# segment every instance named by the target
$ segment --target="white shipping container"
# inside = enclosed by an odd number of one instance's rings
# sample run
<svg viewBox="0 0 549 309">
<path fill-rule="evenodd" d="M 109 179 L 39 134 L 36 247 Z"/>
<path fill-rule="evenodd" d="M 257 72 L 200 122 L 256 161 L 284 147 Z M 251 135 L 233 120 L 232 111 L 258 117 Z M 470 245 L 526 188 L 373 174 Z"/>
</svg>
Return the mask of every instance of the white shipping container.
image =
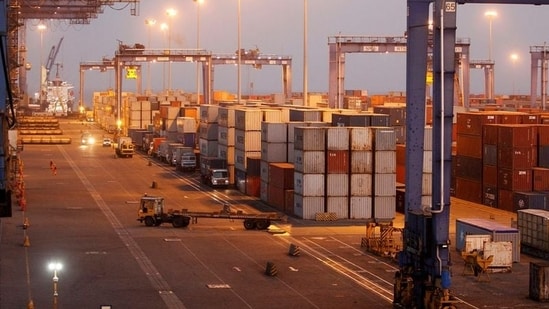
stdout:
<svg viewBox="0 0 549 309">
<path fill-rule="evenodd" d="M 292 143 L 288 143 L 287 148 L 288 153 L 287 154 L 287 162 L 292 163 L 296 162 L 295 161 L 295 153 L 294 144 Z"/>
<path fill-rule="evenodd" d="M 199 128 L 199 137 L 203 139 L 210 140 L 218 140 L 218 124 L 216 123 L 200 123 Z"/>
<path fill-rule="evenodd" d="M 261 131 L 262 113 L 260 109 L 254 108 L 245 108 L 243 109 L 235 109 L 235 128 L 240 130 L 251 131 Z"/>
<path fill-rule="evenodd" d="M 261 137 L 262 141 L 274 143 L 282 143 L 282 142 L 286 143 L 288 140 L 288 126 L 286 123 L 274 122 L 262 122 L 261 127 L 262 125 L 261 132 Z"/>
<path fill-rule="evenodd" d="M 261 144 L 261 159 L 265 161 L 272 162 L 287 162 L 287 143 L 275 143 L 262 141 Z"/>
<path fill-rule="evenodd" d="M 212 141 L 200 138 L 199 141 L 200 153 L 202 156 L 211 157 L 216 157 L 218 154 L 218 141 L 216 140 L 212 140 Z"/>
<path fill-rule="evenodd" d="M 269 181 L 269 162 L 262 160 L 261 159 L 260 166 L 260 179 L 265 182 L 268 183 Z"/>
<path fill-rule="evenodd" d="M 324 197 L 309 196 L 305 196 L 296 194 L 294 196 L 294 215 L 300 218 L 307 220 L 316 220 L 316 213 L 324 213 L 325 204 Z"/>
<path fill-rule="evenodd" d="M 219 125 L 224 127 L 233 128 L 235 127 L 235 107 L 220 106 L 218 110 L 218 121 Z"/>
<path fill-rule="evenodd" d="M 428 196 L 432 195 L 432 174 L 423 173 L 422 176 L 422 195 Z"/>
<path fill-rule="evenodd" d="M 363 174 L 367 173 L 369 174 L 373 173 L 373 155 L 372 151 L 368 150 L 355 150 L 350 152 L 350 159 L 351 173 L 358 173 Z"/>
<path fill-rule="evenodd" d="M 163 119 L 163 121 L 165 125 L 165 130 L 171 132 L 177 132 L 177 124 L 175 116 L 174 118 L 171 118 Z"/>
<path fill-rule="evenodd" d="M 304 173 L 325 173 L 325 151 L 311 151 L 295 150 L 294 148 L 294 167 L 296 171 Z"/>
<path fill-rule="evenodd" d="M 227 160 L 227 164 L 232 165 L 236 164 L 235 163 L 235 147 L 233 146 L 221 145 L 223 144 L 218 143 L 218 153 L 217 157 Z"/>
<path fill-rule="evenodd" d="M 396 150 L 396 130 L 392 127 L 371 127 L 374 131 L 374 146 L 375 150 Z"/>
<path fill-rule="evenodd" d="M 372 174 L 350 174 L 350 196 L 372 196 Z"/>
<path fill-rule="evenodd" d="M 325 151 L 326 140 L 325 136 L 326 128 L 320 127 L 297 127 L 294 131 L 294 146 L 296 150 Z"/>
<path fill-rule="evenodd" d="M 245 171 L 247 170 L 247 162 L 246 158 L 251 157 L 256 158 L 260 158 L 261 154 L 261 152 L 257 151 L 244 151 L 235 147 L 235 167 L 240 170 Z"/>
<path fill-rule="evenodd" d="M 131 101 L 129 105 L 130 111 L 140 111 L 141 109 L 141 101 Z"/>
<path fill-rule="evenodd" d="M 325 175 L 323 174 L 305 174 L 298 172 L 294 172 L 294 187 L 295 193 L 305 196 L 325 196 L 325 185 L 324 187 Z"/>
<path fill-rule="evenodd" d="M 374 174 L 374 186 L 375 190 L 374 195 L 377 196 L 396 196 L 396 174 Z"/>
<path fill-rule="evenodd" d="M 308 123 L 304 122 L 299 122 L 295 121 L 293 122 L 288 122 L 287 125 L 287 132 L 288 142 L 290 143 L 294 143 L 295 139 L 295 128 L 300 127 L 307 127 L 308 125 Z"/>
<path fill-rule="evenodd" d="M 349 127 L 328 127 L 326 130 L 326 140 L 327 138 L 326 144 L 327 150 L 349 150 Z"/>
<path fill-rule="evenodd" d="M 395 218 L 396 214 L 396 196 L 375 196 L 373 202 L 373 216 L 376 220 L 387 221 L 391 221 Z"/>
<path fill-rule="evenodd" d="M 350 127 L 350 149 L 353 151 L 369 151 L 373 149 L 373 133 L 371 128 L 367 127 Z"/>
<path fill-rule="evenodd" d="M 150 111 L 151 109 L 151 102 L 149 101 L 141 101 L 141 110 L 146 111 Z"/>
<path fill-rule="evenodd" d="M 229 146 L 235 146 L 235 128 L 233 127 L 224 127 L 220 125 L 218 127 L 218 138 L 219 144 L 221 144 Z"/>
<path fill-rule="evenodd" d="M 428 151 L 426 149 L 423 153 L 423 172 L 426 173 L 432 173 L 432 151 Z"/>
<path fill-rule="evenodd" d="M 326 174 L 326 191 L 328 197 L 335 196 L 348 196 L 349 192 L 349 174 Z"/>
<path fill-rule="evenodd" d="M 430 126 L 426 126 L 424 129 L 424 151 L 432 151 L 433 149 L 433 144 L 432 127 Z"/>
<path fill-rule="evenodd" d="M 177 132 L 182 133 L 196 133 L 197 131 L 197 124 L 195 119 L 191 117 L 177 117 L 176 120 L 177 128 Z"/>
<path fill-rule="evenodd" d="M 349 217 L 349 198 L 346 196 L 328 196 L 326 202 L 326 204 L 327 212 L 336 214 L 337 219 L 348 219 Z"/>
<path fill-rule="evenodd" d="M 375 173 L 396 173 L 396 151 L 391 150 L 389 151 L 377 151 L 373 152 L 375 157 L 374 162 Z"/>
<path fill-rule="evenodd" d="M 356 196 L 352 196 L 350 199 L 350 206 L 349 219 L 372 219 L 372 197 L 367 196 L 361 197 Z"/>
<path fill-rule="evenodd" d="M 200 122 L 209 123 L 214 123 L 218 122 L 218 111 L 219 105 L 203 104 L 201 105 L 200 106 Z"/>
<path fill-rule="evenodd" d="M 282 112 L 280 109 L 262 109 L 263 114 L 263 118 L 262 120 L 266 122 L 281 122 L 283 121 Z"/>
<path fill-rule="evenodd" d="M 269 186 L 268 182 L 265 181 L 261 179 L 260 182 L 260 197 L 261 201 L 266 202 L 270 201 L 269 200 L 268 196 Z"/>
<path fill-rule="evenodd" d="M 179 117 L 180 113 L 180 107 L 176 107 L 170 106 L 167 109 L 167 118 L 171 120 L 175 121 L 176 118 Z"/>
<path fill-rule="evenodd" d="M 247 131 L 236 128 L 235 131 L 235 147 L 243 151 L 254 151 L 261 152 L 261 131 Z"/>
</svg>

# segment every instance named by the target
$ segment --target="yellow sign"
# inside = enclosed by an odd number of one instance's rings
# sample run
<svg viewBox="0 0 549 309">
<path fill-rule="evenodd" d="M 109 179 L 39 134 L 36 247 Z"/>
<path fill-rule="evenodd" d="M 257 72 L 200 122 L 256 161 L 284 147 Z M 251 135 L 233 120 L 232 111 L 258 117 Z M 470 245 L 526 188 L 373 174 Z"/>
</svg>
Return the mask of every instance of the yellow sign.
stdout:
<svg viewBox="0 0 549 309">
<path fill-rule="evenodd" d="M 432 71 L 428 71 L 426 75 L 426 81 L 427 85 L 432 85 L 433 83 L 433 75 Z"/>
<path fill-rule="evenodd" d="M 126 78 L 129 79 L 137 79 L 137 69 L 133 68 L 127 68 L 126 71 Z"/>
</svg>

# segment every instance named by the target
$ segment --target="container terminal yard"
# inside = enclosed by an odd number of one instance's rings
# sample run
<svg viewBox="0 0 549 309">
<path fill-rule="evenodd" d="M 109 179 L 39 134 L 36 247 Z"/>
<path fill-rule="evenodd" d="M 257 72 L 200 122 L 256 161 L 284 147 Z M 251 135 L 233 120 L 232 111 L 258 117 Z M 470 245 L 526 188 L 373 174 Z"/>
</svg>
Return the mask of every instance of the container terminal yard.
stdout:
<svg viewBox="0 0 549 309">
<path fill-rule="evenodd" d="M 548 280 L 549 234 L 549 114 L 545 109 L 546 98 L 536 96 L 537 79 L 532 78 L 532 96 L 493 96 L 491 63 L 485 63 L 487 87 L 486 96 L 470 96 L 468 88 L 468 61 L 455 64 L 455 54 L 467 55 L 468 41 L 455 38 L 455 1 L 408 1 L 409 17 L 406 37 L 337 36 L 329 38 L 330 82 L 328 93 L 291 92 L 291 57 L 265 63 L 261 51 L 240 49 L 225 58 L 202 50 L 175 50 L 163 55 L 140 44 L 130 46 L 120 43 L 112 60 L 105 58 L 99 66 L 115 67 L 116 88 L 93 94 L 91 109 L 72 106 L 68 84 L 48 80 L 47 94 L 37 109 L 24 104 L 6 104 L 2 218 L 0 222 L 0 304 L 8 308 L 51 306 L 55 308 L 259 308 L 549 308 Z M 363 52 L 407 52 L 407 91 L 373 96 L 362 90 L 343 90 L 342 53 Z M 121 68 L 132 62 L 147 63 L 159 58 L 202 63 L 203 87 L 201 94 L 173 90 L 158 94 L 124 92 Z M 235 59 L 248 65 L 282 65 L 284 93 L 252 96 L 213 90 L 213 67 Z M 439 37 L 425 21 L 430 3 L 435 7 L 433 27 L 442 33 Z M 431 67 L 433 97 L 425 97 L 427 67 Z M 532 62 L 546 62 L 545 53 L 534 49 Z M 8 20 L 16 10 L 11 7 L 2 16 Z M 549 4 L 540 0 L 520 4 Z M 67 6 L 73 15 L 79 5 Z M 81 69 L 89 69 L 90 63 L 81 63 Z M 37 18 L 23 8 L 20 13 Z"/>
</svg>

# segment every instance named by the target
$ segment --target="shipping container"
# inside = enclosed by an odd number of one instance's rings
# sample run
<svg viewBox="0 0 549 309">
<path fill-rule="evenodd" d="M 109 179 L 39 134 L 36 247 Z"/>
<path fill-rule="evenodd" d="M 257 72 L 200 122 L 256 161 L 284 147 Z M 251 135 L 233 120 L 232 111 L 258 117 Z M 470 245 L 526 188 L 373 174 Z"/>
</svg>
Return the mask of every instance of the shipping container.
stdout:
<svg viewBox="0 0 549 309">
<path fill-rule="evenodd" d="M 549 288 L 548 290 L 549 282 L 549 263 L 545 262 L 530 262 L 529 273 L 529 298 L 537 301 L 544 302 L 549 302 Z"/>
<path fill-rule="evenodd" d="M 280 211 L 285 211 L 285 189 L 271 185 L 268 185 L 268 204 Z"/>
<path fill-rule="evenodd" d="M 533 190 L 538 191 L 549 191 L 549 168 L 535 167 L 532 169 L 533 175 Z"/>
<path fill-rule="evenodd" d="M 371 119 L 370 115 L 362 113 L 360 114 L 351 114 L 333 113 L 331 119 L 331 125 L 335 127 L 367 127 L 371 125 Z"/>
<path fill-rule="evenodd" d="M 458 113 L 457 116 L 457 127 L 456 125 L 457 134 L 465 134 L 472 135 L 481 136 L 483 132 L 483 125 L 490 124 L 498 124 L 498 116 L 489 113 L 467 112 L 463 113 Z"/>
<path fill-rule="evenodd" d="M 488 165 L 483 165 L 482 172 L 482 183 L 485 185 L 497 186 L 498 176 L 498 169 L 496 166 Z"/>
<path fill-rule="evenodd" d="M 349 174 L 326 174 L 326 196 L 348 196 L 349 192 Z"/>
<path fill-rule="evenodd" d="M 295 171 L 305 173 L 325 173 L 326 156 L 324 151 L 312 151 L 294 150 L 294 165 Z"/>
<path fill-rule="evenodd" d="M 374 141 L 374 150 L 378 151 L 389 150 L 396 150 L 396 136 L 395 129 L 391 127 L 370 127 L 373 131 Z"/>
<path fill-rule="evenodd" d="M 502 168 L 515 169 L 530 169 L 537 165 L 537 150 L 534 145 L 534 147 L 498 147 L 498 167 Z"/>
<path fill-rule="evenodd" d="M 382 222 L 386 223 L 388 222 L 392 222 L 396 215 L 396 193 L 393 189 L 393 196 L 374 196 L 373 201 L 373 218 L 378 222 Z"/>
<path fill-rule="evenodd" d="M 323 196 L 304 196 L 296 193 L 294 196 L 294 215 L 300 218 L 307 220 L 315 220 L 318 213 L 325 213 L 325 200 Z"/>
<path fill-rule="evenodd" d="M 456 177 L 468 179 L 476 181 L 482 181 L 483 162 L 481 158 L 469 157 L 461 155 L 457 155 L 455 158 L 456 162 L 455 168 L 455 173 Z"/>
<path fill-rule="evenodd" d="M 226 106 L 220 106 L 218 109 L 218 122 L 219 126 L 225 127 L 228 128 L 234 128 L 235 126 L 235 107 L 231 106 L 230 107 Z"/>
<path fill-rule="evenodd" d="M 509 169 L 499 168 L 498 171 L 498 187 L 502 189 L 514 191 L 532 191 L 532 169 Z"/>
<path fill-rule="evenodd" d="M 285 120 L 283 116 L 282 110 L 278 109 L 262 109 L 262 115 L 263 113 L 262 121 L 267 122 L 277 122 L 281 123 Z"/>
<path fill-rule="evenodd" d="M 261 131 L 262 113 L 260 109 L 254 108 L 244 108 L 240 109 L 235 109 L 235 128 L 242 131 Z"/>
<path fill-rule="evenodd" d="M 483 150 L 482 137 L 477 135 L 457 134 L 457 155 L 476 158 L 482 159 Z"/>
<path fill-rule="evenodd" d="M 349 217 L 351 219 L 372 219 L 372 197 L 368 196 L 350 196 Z"/>
<path fill-rule="evenodd" d="M 373 150 L 373 138 L 374 138 L 372 130 L 370 128 L 362 127 L 364 128 L 358 127 L 351 127 L 350 130 L 350 149 L 353 151 L 369 151 Z"/>
<path fill-rule="evenodd" d="M 350 139 L 349 128 L 343 127 L 327 127 L 326 130 L 326 150 L 340 150 L 349 151 L 349 140 Z"/>
<path fill-rule="evenodd" d="M 373 192 L 372 191 L 372 174 L 350 174 L 350 196 L 371 196 Z"/>
<path fill-rule="evenodd" d="M 287 143 L 280 143 L 261 141 L 261 159 L 268 162 L 287 162 Z"/>
<path fill-rule="evenodd" d="M 250 151 L 254 151 L 261 152 L 261 131 L 247 131 L 236 128 L 235 131 L 235 148 L 246 152 Z"/>
<path fill-rule="evenodd" d="M 312 109 L 300 109 L 290 108 L 289 111 L 289 120 L 292 121 L 318 121 L 318 122 L 322 121 L 322 114 L 320 110 Z"/>
<path fill-rule="evenodd" d="M 218 121 L 218 110 L 219 106 L 217 105 L 203 104 L 201 105 L 200 106 L 200 122 L 207 123 L 217 123 Z"/>
<path fill-rule="evenodd" d="M 346 196 L 328 196 L 326 200 L 326 206 L 327 212 L 336 214 L 337 219 L 348 219 L 349 217 L 349 198 Z"/>
<path fill-rule="evenodd" d="M 295 139 L 295 128 L 300 127 L 307 127 L 310 125 L 306 122 L 290 122 L 288 123 L 287 124 L 287 137 L 288 143 L 294 143 Z"/>
<path fill-rule="evenodd" d="M 266 142 L 275 143 L 288 143 L 288 127 L 287 123 L 267 122 L 262 122 L 261 127 L 261 140 Z"/>
<path fill-rule="evenodd" d="M 216 140 L 208 140 L 200 138 L 199 140 L 200 154 L 203 156 L 210 157 L 217 156 L 218 154 L 218 141 Z"/>
<path fill-rule="evenodd" d="M 483 157 L 482 155 L 483 164 L 488 165 L 496 166 L 498 162 L 498 145 L 484 144 L 483 147 Z"/>
<path fill-rule="evenodd" d="M 392 173 L 396 173 L 396 151 L 394 150 L 381 151 L 376 150 L 374 153 L 374 169 L 375 173 L 383 174 Z"/>
<path fill-rule="evenodd" d="M 517 211 L 517 220 L 518 228 L 521 234 L 521 242 L 523 251 L 528 254 L 545 259 L 549 258 L 549 211 L 540 209 L 522 209 Z"/>
<path fill-rule="evenodd" d="M 496 124 L 491 124 L 487 125 L 484 125 L 483 128 L 482 142 L 486 145 L 498 145 L 498 125 Z"/>
<path fill-rule="evenodd" d="M 483 197 L 482 204 L 488 206 L 496 208 L 498 208 L 498 192 L 497 185 L 491 185 L 483 184 Z"/>
<path fill-rule="evenodd" d="M 338 174 L 345 174 L 349 173 L 350 166 L 349 157 L 349 150 L 326 150 L 326 173 L 331 174 L 331 173 Z"/>
<path fill-rule="evenodd" d="M 456 250 L 462 252 L 465 248 L 465 235 L 490 235 L 493 242 L 511 242 L 513 247 L 513 262 L 520 262 L 520 242 L 521 242 L 519 230 L 514 228 L 508 227 L 492 220 L 489 220 L 477 218 L 461 218 L 456 220 L 456 239 L 455 246 Z"/>
<path fill-rule="evenodd" d="M 231 127 L 228 127 L 218 126 L 218 139 L 217 137 L 219 144 L 220 144 L 228 146 L 235 146 L 235 128 Z"/>
<path fill-rule="evenodd" d="M 482 182 L 480 181 L 471 180 L 458 177 L 455 177 L 455 195 L 457 198 L 477 203 L 482 204 Z"/>
<path fill-rule="evenodd" d="M 549 145 L 538 146 L 538 166 L 540 167 L 549 168 Z"/>
<path fill-rule="evenodd" d="M 294 172 L 294 189 L 297 194 L 305 196 L 311 196 L 324 197 L 326 192 L 325 189 L 325 174 L 305 174 L 298 172 Z"/>
<path fill-rule="evenodd" d="M 200 123 L 199 128 L 199 138 L 207 140 L 218 140 L 218 124 L 216 123 Z"/>
<path fill-rule="evenodd" d="M 250 157 L 254 157 L 260 159 L 261 157 L 261 152 L 257 151 L 245 151 L 238 149 L 235 146 L 235 166 L 236 168 L 241 170 L 246 171 L 247 167 L 247 158 Z"/>
<path fill-rule="evenodd" d="M 273 186 L 279 187 L 285 189 L 294 189 L 294 165 L 289 163 L 269 163 L 268 166 L 268 181 L 272 187 Z"/>
<path fill-rule="evenodd" d="M 541 146 L 549 146 L 549 125 L 545 124 L 543 125 L 539 125 L 537 126 L 538 132 L 538 144 Z"/>
<path fill-rule="evenodd" d="M 547 209 L 548 203 L 548 197 L 546 193 L 540 192 L 526 192 L 515 191 L 513 194 L 514 211 L 517 211 L 521 209 Z"/>
<path fill-rule="evenodd" d="M 217 145 L 218 153 L 217 157 L 227 160 L 227 164 L 234 165 L 235 163 L 235 147 L 233 146 L 228 146 L 220 144 Z"/>
<path fill-rule="evenodd" d="M 498 126 L 498 145 L 501 147 L 531 147 L 537 145 L 538 141 L 537 134 L 537 126 L 533 125 L 529 125 L 517 124 L 512 125 L 502 125 Z"/>
<path fill-rule="evenodd" d="M 396 174 L 374 174 L 373 179 L 374 177 L 374 196 L 393 196 L 397 193 L 395 192 L 396 182 Z"/>
<path fill-rule="evenodd" d="M 189 117 L 177 117 L 176 120 L 177 128 L 177 132 L 182 133 L 196 133 L 197 131 L 197 121 L 195 118 Z"/>
<path fill-rule="evenodd" d="M 260 185 L 260 200 L 264 202 L 269 203 L 270 198 L 269 197 L 269 183 L 265 181 L 262 178 Z"/>
<path fill-rule="evenodd" d="M 257 176 L 259 179 L 260 175 L 260 168 L 261 158 L 257 157 L 247 157 L 246 160 L 247 160 L 246 169 L 246 173 L 249 179 L 250 176 L 255 177 Z"/>
<path fill-rule="evenodd" d="M 320 127 L 298 127 L 294 129 L 294 147 L 296 150 L 317 151 L 324 151 L 326 148 L 326 128 Z"/>
<path fill-rule="evenodd" d="M 388 127 L 390 126 L 390 122 L 389 115 L 384 114 L 372 113 L 370 115 L 369 113 L 371 126 L 380 127 Z"/>
<path fill-rule="evenodd" d="M 249 196 L 256 197 L 260 197 L 260 180 L 259 176 L 253 176 L 247 175 L 246 180 L 246 191 L 245 193 Z"/>
</svg>

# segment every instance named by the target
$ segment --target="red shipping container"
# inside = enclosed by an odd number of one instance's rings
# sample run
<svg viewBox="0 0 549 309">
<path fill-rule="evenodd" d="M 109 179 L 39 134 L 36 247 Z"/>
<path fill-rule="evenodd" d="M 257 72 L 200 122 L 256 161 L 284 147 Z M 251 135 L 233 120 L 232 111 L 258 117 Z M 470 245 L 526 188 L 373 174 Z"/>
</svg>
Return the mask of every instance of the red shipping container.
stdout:
<svg viewBox="0 0 549 309">
<path fill-rule="evenodd" d="M 482 176 L 483 184 L 486 185 L 493 186 L 497 186 L 498 174 L 498 169 L 496 166 L 488 165 L 483 165 L 483 172 Z"/>
<path fill-rule="evenodd" d="M 483 126 L 483 137 L 482 142 L 485 144 L 493 145 L 497 145 L 498 143 L 498 125 L 494 125 L 491 124 Z"/>
<path fill-rule="evenodd" d="M 457 134 L 457 155 L 465 156 L 469 157 L 478 158 L 482 158 L 483 148 L 482 140 L 482 136 L 471 135 L 461 134 Z"/>
<path fill-rule="evenodd" d="M 498 147 L 498 166 L 502 168 L 515 169 L 530 169 L 537 165 L 537 151 L 536 147 L 522 147 L 520 148 L 516 147 L 512 148 L 508 147 Z"/>
<path fill-rule="evenodd" d="M 549 191 L 549 168 L 546 168 L 536 167 L 532 169 L 533 175 L 533 190 L 536 191 Z"/>
<path fill-rule="evenodd" d="M 539 124 L 540 122 L 540 115 L 538 114 L 526 114 L 528 115 L 523 115 L 521 118 L 521 123 L 526 124 Z"/>
<path fill-rule="evenodd" d="M 543 124 L 545 125 L 539 125 L 538 128 L 538 141 L 539 145 L 544 146 L 545 146 L 549 145 L 549 125 Z M 549 122 L 549 121 L 547 122 L 548 124 Z"/>
<path fill-rule="evenodd" d="M 258 176 L 247 176 L 246 179 L 246 191 L 245 193 L 250 196 L 256 197 L 260 197 L 260 177 Z"/>
<path fill-rule="evenodd" d="M 511 112 L 499 112 L 498 119 L 498 123 L 503 124 L 520 124 L 524 115 L 526 115 L 525 113 Z"/>
<path fill-rule="evenodd" d="M 270 185 L 268 187 L 268 200 L 269 198 L 268 204 L 277 209 L 277 210 L 284 211 L 285 209 L 285 190 L 282 188 L 277 187 Z"/>
<path fill-rule="evenodd" d="M 458 134 L 465 134 L 481 136 L 482 134 L 482 129 L 483 125 L 488 124 L 498 124 L 498 117 L 492 113 L 483 113 L 467 112 L 465 113 L 457 113 L 457 121 L 456 130 Z"/>
<path fill-rule="evenodd" d="M 498 126 L 498 145 L 501 147 L 532 147 L 533 145 L 537 145 L 537 126 L 531 125 L 516 124 L 514 125 L 502 125 Z"/>
<path fill-rule="evenodd" d="M 498 188 L 506 190 L 515 191 L 524 191 L 528 192 L 532 191 L 532 169 L 517 169 L 516 170 L 499 168 L 498 173 Z"/>
<path fill-rule="evenodd" d="M 285 190 L 284 193 L 285 202 L 284 203 L 284 213 L 288 215 L 294 215 L 294 190 Z"/>
<path fill-rule="evenodd" d="M 326 159 L 327 171 L 326 169 L 327 174 L 342 174 L 349 173 L 350 168 L 349 163 L 349 151 L 345 150 L 326 150 Z"/>
<path fill-rule="evenodd" d="M 474 181 L 457 177 L 456 176 L 455 195 L 457 198 L 481 204 L 482 202 L 482 183 L 479 181 Z"/>
<path fill-rule="evenodd" d="M 498 208 L 507 211 L 512 212 L 514 211 L 513 194 L 514 196 L 513 191 L 509 190 L 501 189 L 498 192 Z"/>
<path fill-rule="evenodd" d="M 269 185 L 274 186 L 284 189 L 293 189 L 294 185 L 294 165 L 290 163 L 269 163 Z"/>
</svg>

